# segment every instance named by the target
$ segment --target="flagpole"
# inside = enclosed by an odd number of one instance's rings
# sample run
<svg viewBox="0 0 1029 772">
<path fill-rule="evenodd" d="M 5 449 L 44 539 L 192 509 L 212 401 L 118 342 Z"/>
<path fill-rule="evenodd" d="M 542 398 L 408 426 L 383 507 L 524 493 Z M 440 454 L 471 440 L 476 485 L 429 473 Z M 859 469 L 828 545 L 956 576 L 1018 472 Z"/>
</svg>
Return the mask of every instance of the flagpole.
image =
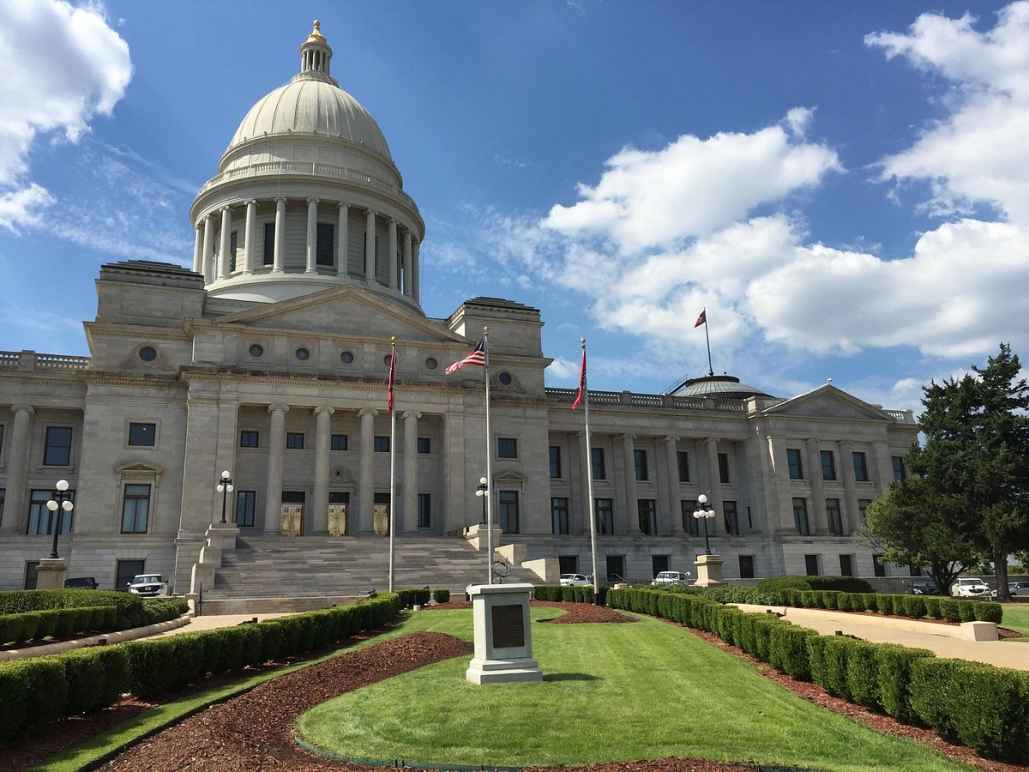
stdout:
<svg viewBox="0 0 1029 772">
<path fill-rule="evenodd" d="M 396 416 L 395 405 L 390 404 L 391 429 L 390 450 L 390 488 L 389 511 L 388 584 L 388 592 L 393 593 L 394 577 L 394 548 L 396 501 L 396 477 L 395 473 L 396 459 Z M 396 340 L 395 335 L 391 340 L 391 374 L 395 374 Z M 395 386 L 391 383 L 389 387 L 391 391 Z"/>
<path fill-rule="evenodd" d="M 487 502 L 487 584 L 493 585 L 493 510 L 492 439 L 490 409 L 490 390 L 489 361 L 490 357 L 488 341 L 488 327 L 484 325 L 482 338 L 484 347 L 485 417 L 485 437 L 487 489 L 486 494 Z"/>
<path fill-rule="evenodd" d="M 586 467 L 589 525 L 591 548 L 594 602 L 599 594 L 599 578 L 598 574 L 595 510 L 593 484 L 591 433 L 589 415 L 588 383 L 586 374 L 585 359 L 587 343 L 583 336 L 581 343 L 583 354 L 583 391 L 586 455 Z"/>
<path fill-rule="evenodd" d="M 704 323 L 708 357 L 709 361 L 709 376 L 713 377 L 713 370 L 711 354 L 709 334 L 708 330 L 709 326 L 708 319 L 706 315 L 706 306 L 704 309 Z"/>
</svg>

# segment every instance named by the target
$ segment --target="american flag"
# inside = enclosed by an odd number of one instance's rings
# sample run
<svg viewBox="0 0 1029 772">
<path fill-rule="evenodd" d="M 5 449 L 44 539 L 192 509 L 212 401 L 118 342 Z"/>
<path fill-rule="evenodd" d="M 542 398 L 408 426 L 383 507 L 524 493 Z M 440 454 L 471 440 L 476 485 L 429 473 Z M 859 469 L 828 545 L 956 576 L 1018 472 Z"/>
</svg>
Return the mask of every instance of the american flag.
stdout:
<svg viewBox="0 0 1029 772">
<path fill-rule="evenodd" d="M 459 361 L 455 362 L 446 368 L 445 374 L 450 375 L 467 365 L 472 365 L 485 367 L 486 363 L 486 339 L 481 337 L 472 352 Z"/>
</svg>

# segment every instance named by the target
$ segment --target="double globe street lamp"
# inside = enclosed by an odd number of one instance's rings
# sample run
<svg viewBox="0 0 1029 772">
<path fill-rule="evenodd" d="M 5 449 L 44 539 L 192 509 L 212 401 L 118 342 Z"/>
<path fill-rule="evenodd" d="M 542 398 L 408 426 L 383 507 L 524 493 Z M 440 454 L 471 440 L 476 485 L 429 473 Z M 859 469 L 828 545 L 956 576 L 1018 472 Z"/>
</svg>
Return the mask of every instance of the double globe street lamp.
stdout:
<svg viewBox="0 0 1029 772">
<path fill-rule="evenodd" d="M 713 509 L 707 508 L 708 497 L 704 494 L 700 494 L 697 499 L 698 507 L 691 515 L 696 519 L 703 520 L 704 525 L 705 547 L 705 554 L 711 555 L 708 526 L 708 520 L 712 519 L 717 515 Z"/>
<path fill-rule="evenodd" d="M 65 512 L 70 516 L 75 507 L 71 498 L 73 494 L 68 492 L 69 483 L 63 479 L 57 482 L 51 497 L 46 503 L 46 508 L 51 514 L 53 537 L 51 553 L 49 557 L 53 559 L 58 559 L 58 539 L 63 523 Z M 60 509 L 61 513 L 57 514 Z"/>
<path fill-rule="evenodd" d="M 230 473 L 228 470 L 222 472 L 220 480 L 216 487 L 217 492 L 221 493 L 223 497 L 221 522 L 224 526 L 227 523 L 226 518 L 227 498 L 228 494 L 232 492 L 234 488 Z"/>
<path fill-rule="evenodd" d="M 482 506 L 481 525 L 486 525 L 486 505 L 487 503 L 486 496 L 488 492 L 488 481 L 486 477 L 481 477 L 475 493 L 476 496 L 482 498 Z"/>
</svg>

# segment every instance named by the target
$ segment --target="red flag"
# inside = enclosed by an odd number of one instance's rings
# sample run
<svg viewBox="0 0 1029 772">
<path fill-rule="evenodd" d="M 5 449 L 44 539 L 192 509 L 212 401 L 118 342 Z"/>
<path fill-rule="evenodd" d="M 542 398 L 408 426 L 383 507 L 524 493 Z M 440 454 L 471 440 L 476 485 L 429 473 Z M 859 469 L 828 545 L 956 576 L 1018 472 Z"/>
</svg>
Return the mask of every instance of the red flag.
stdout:
<svg viewBox="0 0 1029 772">
<path fill-rule="evenodd" d="M 575 411 L 581 403 L 585 395 L 587 386 L 586 371 L 586 352 L 584 347 L 582 354 L 581 369 L 580 374 L 579 387 L 574 401 L 571 406 L 571 410 Z"/>
<path fill-rule="evenodd" d="M 395 364 L 396 354 L 396 349 L 394 344 L 391 351 L 389 367 L 387 379 L 387 411 L 392 413 L 394 405 Z"/>
<path fill-rule="evenodd" d="M 702 311 L 698 317 L 694 325 L 695 328 L 700 326 L 706 324 L 706 308 L 702 310 Z"/>
</svg>

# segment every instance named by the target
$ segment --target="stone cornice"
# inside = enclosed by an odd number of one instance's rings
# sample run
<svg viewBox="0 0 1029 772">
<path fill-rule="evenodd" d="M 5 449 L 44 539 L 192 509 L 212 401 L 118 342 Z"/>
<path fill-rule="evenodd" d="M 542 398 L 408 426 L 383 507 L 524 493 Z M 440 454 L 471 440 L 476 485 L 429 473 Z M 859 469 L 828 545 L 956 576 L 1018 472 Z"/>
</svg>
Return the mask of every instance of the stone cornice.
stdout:
<svg viewBox="0 0 1029 772">
<path fill-rule="evenodd" d="M 84 325 L 89 341 L 94 332 L 112 336 L 124 337 L 143 338 L 150 340 L 162 340 L 189 341 L 191 337 L 186 330 L 185 323 L 179 327 L 169 327 L 141 324 L 137 324 L 97 321 L 85 321 Z"/>
</svg>

